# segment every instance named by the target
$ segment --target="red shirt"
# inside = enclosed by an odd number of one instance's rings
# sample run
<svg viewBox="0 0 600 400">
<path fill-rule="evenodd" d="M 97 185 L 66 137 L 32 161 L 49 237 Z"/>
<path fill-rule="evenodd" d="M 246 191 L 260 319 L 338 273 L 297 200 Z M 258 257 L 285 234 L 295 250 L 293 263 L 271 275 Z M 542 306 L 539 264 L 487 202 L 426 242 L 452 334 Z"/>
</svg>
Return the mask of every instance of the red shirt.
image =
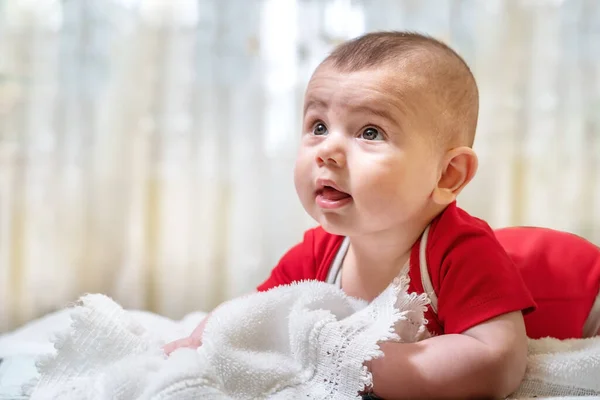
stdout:
<svg viewBox="0 0 600 400">
<path fill-rule="evenodd" d="M 429 320 L 428 329 L 435 334 L 460 333 L 487 320 L 506 313 L 522 310 L 527 314 L 535 308 L 535 303 L 516 266 L 496 238 L 493 231 L 486 222 L 469 215 L 453 203 L 431 222 L 425 253 L 429 274 L 437 299 L 437 316 L 429 307 L 425 317 Z M 269 279 L 258 287 L 259 292 L 278 286 L 304 280 L 316 280 L 325 281 L 333 260 L 343 240 L 343 236 L 331 235 L 319 227 L 306 231 L 303 242 L 290 249 L 273 270 Z M 409 291 L 423 293 L 420 271 L 419 241 L 414 244 L 411 252 L 409 273 L 410 281 Z"/>
</svg>

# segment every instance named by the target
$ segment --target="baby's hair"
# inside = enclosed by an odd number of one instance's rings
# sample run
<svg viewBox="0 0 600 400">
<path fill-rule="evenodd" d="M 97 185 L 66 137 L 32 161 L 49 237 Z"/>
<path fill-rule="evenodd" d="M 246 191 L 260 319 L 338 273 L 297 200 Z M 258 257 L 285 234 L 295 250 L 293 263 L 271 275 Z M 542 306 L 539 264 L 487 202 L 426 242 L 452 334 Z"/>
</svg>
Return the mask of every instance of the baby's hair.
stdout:
<svg viewBox="0 0 600 400">
<path fill-rule="evenodd" d="M 419 33 L 391 31 L 369 33 L 339 45 L 325 60 L 323 64 L 328 64 L 343 72 L 354 72 L 372 68 L 383 67 L 397 68 L 401 72 L 422 77 L 420 90 L 429 93 L 428 101 L 433 105 L 438 120 L 435 124 L 437 142 L 441 142 L 446 146 L 464 145 L 473 146 L 478 116 L 479 100 L 477 84 L 469 67 L 460 55 L 441 41 Z"/>
</svg>

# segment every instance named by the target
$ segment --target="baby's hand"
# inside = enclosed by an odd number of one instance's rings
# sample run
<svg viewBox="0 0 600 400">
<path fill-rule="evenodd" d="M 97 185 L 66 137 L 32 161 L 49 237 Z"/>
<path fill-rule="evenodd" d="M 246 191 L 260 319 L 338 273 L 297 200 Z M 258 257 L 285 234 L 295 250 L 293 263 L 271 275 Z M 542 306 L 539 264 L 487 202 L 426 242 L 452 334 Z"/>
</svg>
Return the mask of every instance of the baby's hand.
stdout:
<svg viewBox="0 0 600 400">
<path fill-rule="evenodd" d="M 166 355 L 169 355 L 176 350 L 182 348 L 188 348 L 195 349 L 201 346 L 202 343 L 200 338 L 192 336 L 176 340 L 167 344 L 163 347 L 163 351 L 164 351 Z"/>
<path fill-rule="evenodd" d="M 166 355 L 170 355 L 174 351 L 181 348 L 187 348 L 196 349 L 202 345 L 202 337 L 204 330 L 204 328 L 210 315 L 204 318 L 201 322 L 188 337 L 176 340 L 165 345 L 163 349 Z"/>
</svg>

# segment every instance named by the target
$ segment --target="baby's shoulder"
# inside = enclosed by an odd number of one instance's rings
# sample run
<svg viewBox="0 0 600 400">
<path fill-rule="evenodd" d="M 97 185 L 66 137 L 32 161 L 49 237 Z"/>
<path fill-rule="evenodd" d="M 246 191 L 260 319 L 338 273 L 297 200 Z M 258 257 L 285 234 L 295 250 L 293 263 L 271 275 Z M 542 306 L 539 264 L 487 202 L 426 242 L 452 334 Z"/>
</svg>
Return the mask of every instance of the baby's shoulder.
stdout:
<svg viewBox="0 0 600 400">
<path fill-rule="evenodd" d="M 481 245 L 502 247 L 497 239 L 493 230 L 487 222 L 477 217 L 473 216 L 459 207 L 454 202 L 432 221 L 428 239 L 431 247 L 442 247 L 453 248 L 457 246 L 477 246 Z"/>
</svg>

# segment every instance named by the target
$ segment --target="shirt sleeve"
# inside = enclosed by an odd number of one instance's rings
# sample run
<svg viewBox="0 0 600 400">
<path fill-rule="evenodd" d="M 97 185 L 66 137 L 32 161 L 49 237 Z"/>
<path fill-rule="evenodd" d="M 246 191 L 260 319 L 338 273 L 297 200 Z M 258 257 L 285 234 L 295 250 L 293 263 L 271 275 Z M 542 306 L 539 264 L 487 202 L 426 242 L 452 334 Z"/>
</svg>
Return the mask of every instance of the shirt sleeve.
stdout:
<svg viewBox="0 0 600 400">
<path fill-rule="evenodd" d="M 311 229 L 305 232 L 303 241 L 292 248 L 282 257 L 277 265 L 272 271 L 268 279 L 256 288 L 259 291 L 266 291 L 272 288 L 304 280 L 313 279 L 316 277 L 316 264 L 313 251 L 314 243 L 314 230 Z"/>
<path fill-rule="evenodd" d="M 535 303 L 516 266 L 494 236 L 492 230 L 477 228 L 458 235 L 448 235 L 432 244 L 431 263 L 440 266 L 437 277 L 432 276 L 438 297 L 438 318 L 446 334 L 461 333 L 470 328 L 500 315 L 516 311 L 523 311 L 525 314 L 535 309 Z"/>
</svg>

